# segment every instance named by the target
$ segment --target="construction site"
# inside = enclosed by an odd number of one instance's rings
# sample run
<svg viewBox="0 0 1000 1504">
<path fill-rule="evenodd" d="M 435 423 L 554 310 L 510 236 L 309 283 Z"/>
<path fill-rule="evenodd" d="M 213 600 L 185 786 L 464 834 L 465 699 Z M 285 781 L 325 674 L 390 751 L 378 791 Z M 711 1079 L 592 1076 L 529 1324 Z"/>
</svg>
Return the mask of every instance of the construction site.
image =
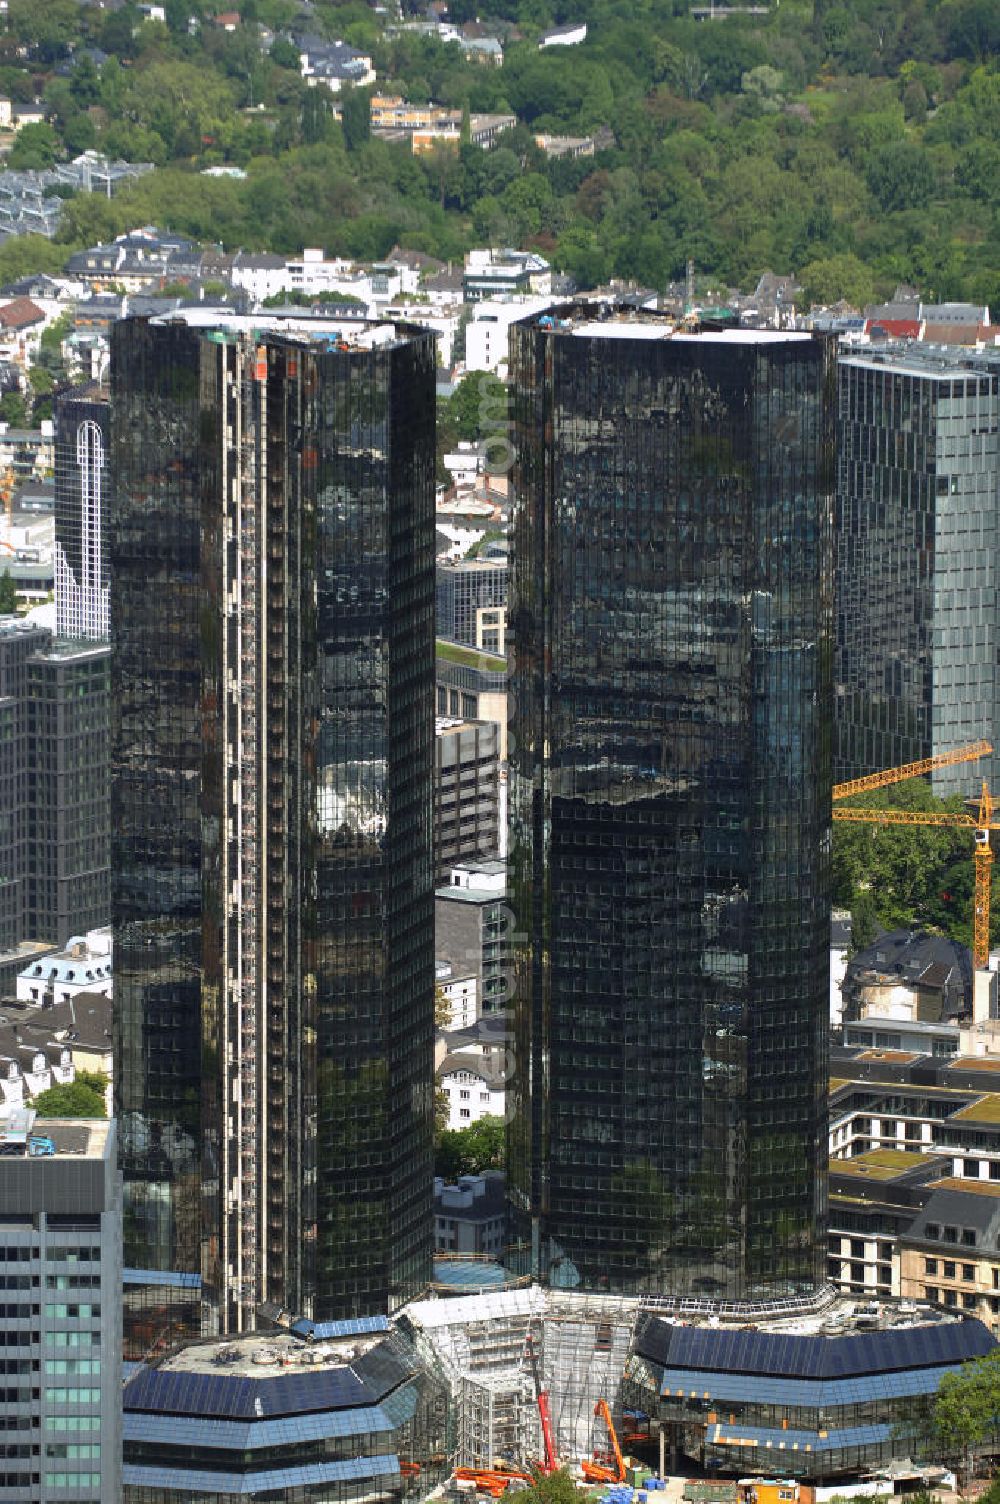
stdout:
<svg viewBox="0 0 1000 1504">
<path fill-rule="evenodd" d="M 942 1368 L 992 1348 L 994 1339 L 979 1322 L 948 1321 L 928 1308 L 910 1303 L 880 1304 L 843 1299 L 830 1289 L 760 1305 L 618 1297 L 532 1287 L 411 1303 L 397 1317 L 426 1365 L 449 1385 L 454 1420 L 452 1489 L 497 1497 L 543 1473 L 566 1466 L 580 1486 L 597 1485 L 613 1501 L 615 1488 L 657 1489 L 667 1476 L 734 1476 L 759 1471 L 822 1485 L 831 1479 L 884 1478 L 909 1467 L 910 1442 L 898 1420 L 915 1397 L 936 1387 Z M 858 1396 L 864 1388 L 868 1426 L 859 1428 Z M 884 1370 L 894 1366 L 903 1376 L 886 1385 Z M 837 1376 L 852 1375 L 849 1396 Z"/>
</svg>

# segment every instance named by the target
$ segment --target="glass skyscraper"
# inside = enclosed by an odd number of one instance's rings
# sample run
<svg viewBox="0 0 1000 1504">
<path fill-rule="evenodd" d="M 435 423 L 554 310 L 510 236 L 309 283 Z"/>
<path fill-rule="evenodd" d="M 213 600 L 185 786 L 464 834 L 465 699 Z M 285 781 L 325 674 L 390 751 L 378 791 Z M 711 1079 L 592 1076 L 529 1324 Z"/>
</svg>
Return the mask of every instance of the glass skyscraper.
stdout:
<svg viewBox="0 0 1000 1504">
<path fill-rule="evenodd" d="M 940 768 L 931 775 L 935 794 L 970 793 L 980 777 L 1000 781 L 1000 353 L 910 347 L 877 351 L 867 348 L 843 353 L 839 365 L 835 692 L 835 777 L 845 780 L 989 739 L 997 750 L 977 764 Z"/>
<path fill-rule="evenodd" d="M 745 1300 L 814 1289 L 824 1279 L 831 739 L 834 352 L 831 343 L 806 335 L 757 331 L 674 333 L 662 317 L 571 306 L 512 329 L 515 531 L 511 590 L 510 895 L 516 938 L 509 1172 L 513 1258 L 557 1284 Z"/>
<path fill-rule="evenodd" d="M 421 1291 L 430 1274 L 433 992 L 434 336 L 390 323 L 336 327 L 303 317 L 225 318 L 211 325 L 194 315 L 116 324 L 112 344 L 112 446 L 116 491 L 111 531 L 117 1056 L 115 1078 L 125 1180 L 126 1264 L 145 1270 L 201 1273 L 207 1325 L 252 1328 L 256 1304 L 267 1300 L 321 1319 L 384 1310 Z"/>
</svg>

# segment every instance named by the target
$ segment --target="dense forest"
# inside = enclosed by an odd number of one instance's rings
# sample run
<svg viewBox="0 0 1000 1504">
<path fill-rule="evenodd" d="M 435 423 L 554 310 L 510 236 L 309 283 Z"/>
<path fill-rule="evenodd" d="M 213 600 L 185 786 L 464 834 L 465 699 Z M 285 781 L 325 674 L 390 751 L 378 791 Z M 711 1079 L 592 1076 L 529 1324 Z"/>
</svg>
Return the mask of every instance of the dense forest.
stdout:
<svg viewBox="0 0 1000 1504">
<path fill-rule="evenodd" d="M 60 267 L 70 250 L 145 221 L 234 247 L 295 252 L 308 243 L 361 259 L 379 258 L 396 242 L 450 260 L 478 242 L 536 247 L 585 287 L 619 276 L 659 288 L 682 275 L 688 257 L 713 281 L 747 287 L 764 268 L 799 274 L 806 300 L 863 302 L 905 280 L 935 299 L 966 298 L 1000 305 L 1000 6 L 993 0 L 782 0 L 765 15 L 698 22 L 687 15 L 689 0 L 450 0 L 450 19 L 496 21 L 506 37 L 502 69 L 467 60 L 457 44 L 391 29 L 385 13 L 357 1 L 240 0 L 241 25 L 229 33 L 212 22 L 230 0 L 165 0 L 166 23 L 143 21 L 133 6 L 109 13 L 73 0 L 10 0 L 6 32 L 0 36 L 0 90 L 17 102 L 41 96 L 49 118 L 18 133 L 8 165 L 37 168 L 91 147 L 128 159 L 154 161 L 158 168 L 112 201 L 81 194 L 67 202 L 58 242 L 8 241 L 0 250 L 0 276 Z M 489 152 L 468 144 L 416 158 L 407 147 L 370 139 L 367 95 L 349 90 L 342 123 L 333 119 L 325 90 L 306 88 L 284 31 L 298 28 L 342 39 L 372 55 L 381 88 L 475 112 L 512 110 L 521 122 Z M 610 127 L 616 144 L 587 159 L 546 158 L 533 142 L 539 131 L 577 134 Z M 590 28 L 582 46 L 538 49 L 545 26 L 580 19 Z M 203 176 L 200 169 L 221 163 L 242 167 L 246 178 Z"/>
</svg>

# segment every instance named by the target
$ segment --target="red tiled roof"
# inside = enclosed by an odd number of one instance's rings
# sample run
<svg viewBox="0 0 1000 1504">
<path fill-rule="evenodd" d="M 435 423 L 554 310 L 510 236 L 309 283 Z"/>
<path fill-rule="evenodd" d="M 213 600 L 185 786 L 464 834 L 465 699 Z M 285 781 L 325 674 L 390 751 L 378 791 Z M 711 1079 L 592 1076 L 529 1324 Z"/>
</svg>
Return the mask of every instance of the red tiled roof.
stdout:
<svg viewBox="0 0 1000 1504">
<path fill-rule="evenodd" d="M 923 325 L 920 320 L 870 318 L 866 320 L 865 331 L 870 335 L 875 329 L 882 330 L 888 336 L 895 338 L 906 338 L 919 339 Z"/>
<path fill-rule="evenodd" d="M 22 296 L 14 299 L 9 303 L 0 307 L 0 327 L 7 329 L 18 329 L 27 327 L 45 319 L 45 312 L 28 298 Z"/>
</svg>

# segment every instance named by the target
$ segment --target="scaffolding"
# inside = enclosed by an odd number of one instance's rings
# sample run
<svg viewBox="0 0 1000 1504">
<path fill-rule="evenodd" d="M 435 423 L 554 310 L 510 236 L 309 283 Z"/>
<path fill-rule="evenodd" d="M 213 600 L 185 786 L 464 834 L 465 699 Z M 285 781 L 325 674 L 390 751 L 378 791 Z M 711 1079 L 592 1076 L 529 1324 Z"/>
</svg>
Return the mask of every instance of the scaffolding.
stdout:
<svg viewBox="0 0 1000 1504">
<path fill-rule="evenodd" d="M 594 1409 L 599 1398 L 606 1398 L 619 1424 L 621 1419 L 619 1391 L 639 1309 L 639 1300 L 533 1288 L 419 1303 L 407 1307 L 405 1320 L 413 1331 L 419 1347 L 447 1378 L 458 1409 L 455 1466 L 488 1467 L 500 1462 L 521 1466 L 542 1457 L 542 1438 L 528 1359 L 528 1336 L 533 1339 L 541 1355 L 542 1378 L 549 1393 L 557 1450 L 561 1460 L 576 1461 L 592 1452 L 594 1443 Z"/>
<path fill-rule="evenodd" d="M 550 1395 L 559 1454 L 575 1460 L 594 1451 L 594 1411 L 598 1400 L 605 1397 L 620 1428 L 622 1418 L 619 1391 L 639 1312 L 639 1300 L 570 1292 L 549 1291 L 543 1328 L 543 1370 Z"/>
</svg>

